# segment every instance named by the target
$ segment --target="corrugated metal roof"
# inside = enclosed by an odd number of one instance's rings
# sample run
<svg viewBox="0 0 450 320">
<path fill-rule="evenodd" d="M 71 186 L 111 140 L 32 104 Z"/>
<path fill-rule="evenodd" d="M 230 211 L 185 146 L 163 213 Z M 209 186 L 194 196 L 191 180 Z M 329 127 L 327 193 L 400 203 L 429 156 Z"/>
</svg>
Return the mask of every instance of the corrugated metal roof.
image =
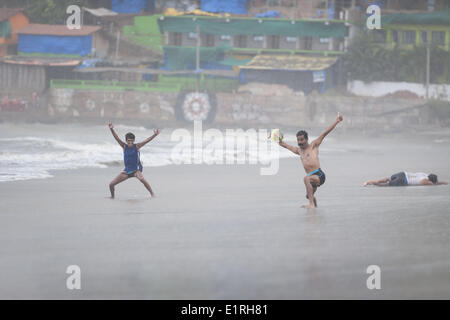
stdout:
<svg viewBox="0 0 450 320">
<path fill-rule="evenodd" d="M 337 61 L 337 57 L 319 57 L 295 55 L 256 55 L 248 64 L 239 67 L 242 69 L 269 70 L 304 71 L 317 71 L 326 69 L 332 65 Z"/>
<path fill-rule="evenodd" d="M 23 28 L 16 31 L 16 33 L 20 34 L 41 35 L 67 36 L 81 36 L 88 35 L 97 31 L 102 28 L 99 26 L 87 26 L 85 25 L 80 28 L 82 29 L 75 29 L 71 30 L 65 25 L 59 25 L 37 24 L 30 24 Z"/>
<path fill-rule="evenodd" d="M 94 9 L 83 7 L 83 11 L 84 10 L 95 16 L 99 17 L 110 16 L 115 16 L 119 14 L 115 12 L 105 8 L 100 8 Z"/>
<path fill-rule="evenodd" d="M 82 60 L 66 59 L 61 59 L 39 58 L 28 58 L 15 57 L 11 58 L 4 58 L 0 59 L 0 63 L 13 64 L 17 65 L 48 66 L 76 66 L 80 64 Z"/>
</svg>

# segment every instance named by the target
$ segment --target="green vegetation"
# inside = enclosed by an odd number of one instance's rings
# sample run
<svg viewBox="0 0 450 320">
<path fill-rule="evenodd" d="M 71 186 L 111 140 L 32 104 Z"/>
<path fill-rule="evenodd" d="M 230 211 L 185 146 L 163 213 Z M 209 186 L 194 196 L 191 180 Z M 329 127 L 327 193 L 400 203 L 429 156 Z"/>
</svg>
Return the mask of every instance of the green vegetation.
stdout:
<svg viewBox="0 0 450 320">
<path fill-rule="evenodd" d="M 163 50 L 162 46 L 163 44 L 163 38 L 160 32 L 159 27 L 157 21 L 160 15 L 154 15 L 152 16 L 139 16 L 134 18 L 134 25 L 124 26 L 123 32 L 124 36 L 130 40 L 137 45 L 138 45 L 162 54 Z"/>
<path fill-rule="evenodd" d="M 65 24 L 68 15 L 66 12 L 68 6 L 75 5 L 89 7 L 98 7 L 101 1 L 89 0 L 3 0 L 5 6 L 11 8 L 19 7 L 24 8 L 25 15 L 29 18 L 31 23 L 60 24 Z"/>
<path fill-rule="evenodd" d="M 377 81 L 401 81 L 408 82 L 425 83 L 426 79 L 426 47 L 422 46 L 417 46 L 412 49 L 405 48 L 397 46 L 393 49 L 388 49 L 378 43 L 373 42 L 364 34 L 354 41 L 343 58 L 344 70 L 351 75 L 349 78 L 368 82 Z M 433 45 L 431 50 L 430 79 L 431 83 L 450 83 L 450 53 Z"/>
</svg>

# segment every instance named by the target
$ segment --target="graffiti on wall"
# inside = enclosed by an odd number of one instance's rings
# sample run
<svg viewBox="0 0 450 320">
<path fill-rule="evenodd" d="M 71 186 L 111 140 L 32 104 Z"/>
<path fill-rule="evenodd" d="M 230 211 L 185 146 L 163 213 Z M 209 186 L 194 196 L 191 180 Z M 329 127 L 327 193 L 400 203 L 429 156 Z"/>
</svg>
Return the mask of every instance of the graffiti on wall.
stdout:
<svg viewBox="0 0 450 320">
<path fill-rule="evenodd" d="M 118 118 L 127 117 L 138 118 L 143 116 L 148 118 L 169 119 L 173 119 L 174 115 L 173 102 L 162 95 L 153 93 L 129 91 L 121 92 L 78 91 L 71 89 L 59 89 L 53 89 L 51 96 L 51 110 L 48 111 L 52 114 L 71 115 L 75 117 L 81 116 L 92 117 L 113 117 Z"/>
</svg>

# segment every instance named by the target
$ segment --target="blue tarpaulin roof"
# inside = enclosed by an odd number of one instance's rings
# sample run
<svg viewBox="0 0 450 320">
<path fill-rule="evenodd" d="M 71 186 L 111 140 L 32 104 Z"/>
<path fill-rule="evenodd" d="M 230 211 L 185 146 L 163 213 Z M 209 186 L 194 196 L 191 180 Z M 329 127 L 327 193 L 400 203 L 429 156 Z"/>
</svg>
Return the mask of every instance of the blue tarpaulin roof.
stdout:
<svg viewBox="0 0 450 320">
<path fill-rule="evenodd" d="M 281 18 L 281 13 L 279 11 L 271 10 L 269 11 L 268 11 L 254 15 L 255 18 Z"/>
<path fill-rule="evenodd" d="M 138 14 L 147 7 L 147 0 L 111 0 L 111 10 L 118 13 L 125 14 Z"/>
<path fill-rule="evenodd" d="M 247 0 L 226 0 L 228 1 L 220 0 L 201 0 L 201 10 L 208 12 L 212 12 L 217 13 L 224 12 L 234 14 L 244 14 L 244 15 L 248 14 L 246 7 Z"/>
<path fill-rule="evenodd" d="M 41 35 L 19 34 L 18 37 L 18 52 L 31 53 L 58 54 L 65 54 L 85 56 L 91 53 L 92 45 L 92 35 L 80 36 L 57 36 Z"/>
</svg>

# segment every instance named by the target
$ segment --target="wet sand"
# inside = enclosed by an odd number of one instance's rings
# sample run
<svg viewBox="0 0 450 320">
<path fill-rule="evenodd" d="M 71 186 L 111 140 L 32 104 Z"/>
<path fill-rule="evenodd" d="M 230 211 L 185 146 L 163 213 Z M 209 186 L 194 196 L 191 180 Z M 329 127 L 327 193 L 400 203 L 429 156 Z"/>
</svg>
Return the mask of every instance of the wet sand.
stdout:
<svg viewBox="0 0 450 320">
<path fill-rule="evenodd" d="M 319 188 L 317 195 L 319 208 L 315 210 L 301 209 L 300 205 L 306 203 L 302 169 L 298 159 L 281 159 L 279 174 L 272 176 L 261 176 L 257 165 L 214 166 L 188 165 L 145 168 L 144 173 L 158 197 L 150 200 L 145 189 L 135 178 L 117 186 L 115 200 L 108 199 L 108 184 L 121 168 L 55 171 L 52 179 L 0 183 L 0 298 L 5 299 L 120 299 L 301 299 L 318 298 L 345 299 L 450 298 L 450 186 L 389 188 L 361 187 L 363 180 L 386 176 L 402 170 L 417 171 L 433 171 L 445 180 L 450 180 L 450 169 L 448 165 L 449 141 L 434 143 L 423 136 L 420 141 L 366 140 L 362 138 L 354 143 L 337 138 L 333 145 L 337 152 L 321 154 L 321 165 L 327 176 L 325 185 Z M 66 290 L 66 267 L 77 264 L 81 269 L 81 290 Z M 381 290 L 368 290 L 366 269 L 370 264 L 381 267 Z M 347 152 L 339 152 L 339 147 L 345 144 Z"/>
</svg>

